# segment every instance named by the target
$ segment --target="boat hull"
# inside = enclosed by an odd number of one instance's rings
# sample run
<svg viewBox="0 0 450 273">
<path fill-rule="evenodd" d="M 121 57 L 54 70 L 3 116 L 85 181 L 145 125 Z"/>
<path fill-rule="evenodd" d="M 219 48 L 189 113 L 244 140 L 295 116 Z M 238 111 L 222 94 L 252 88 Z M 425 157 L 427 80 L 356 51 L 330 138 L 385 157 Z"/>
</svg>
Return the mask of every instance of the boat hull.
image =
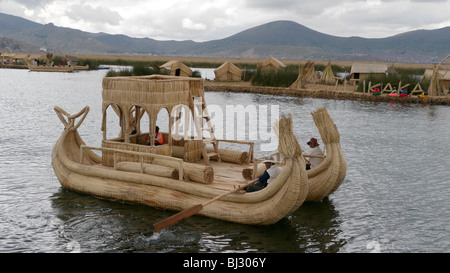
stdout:
<svg viewBox="0 0 450 273">
<path fill-rule="evenodd" d="M 56 66 L 39 66 L 29 65 L 28 67 L 30 71 L 41 72 L 72 72 L 74 71 L 74 67 L 72 66 L 69 67 L 69 66 L 60 67 Z"/>
<path fill-rule="evenodd" d="M 196 205 L 201 204 L 223 193 L 223 190 L 216 189 L 192 182 L 188 182 L 139 173 L 131 173 L 102 167 L 100 157 L 93 153 L 85 153 L 80 164 L 80 146 L 84 144 L 76 130 L 70 130 L 66 129 L 57 142 L 52 152 L 52 162 L 55 173 L 63 187 L 70 190 L 120 202 L 141 204 L 157 208 L 175 211 L 181 211 Z M 286 165 L 278 178 L 265 190 L 252 193 L 233 193 L 204 207 L 198 214 L 209 217 L 237 223 L 257 225 L 267 225 L 275 223 L 302 205 L 308 193 L 308 186 L 306 172 L 302 166 L 303 162 L 300 158 L 286 159 Z"/>
<path fill-rule="evenodd" d="M 321 200 L 335 192 L 341 185 L 346 175 L 347 165 L 340 143 L 340 135 L 336 126 L 325 108 L 321 108 L 312 113 L 311 113 L 318 129 L 325 147 L 327 153 L 325 158 L 319 165 L 312 169 L 307 171 L 309 187 L 308 195 L 305 201 L 312 202 L 316 202 Z"/>
</svg>

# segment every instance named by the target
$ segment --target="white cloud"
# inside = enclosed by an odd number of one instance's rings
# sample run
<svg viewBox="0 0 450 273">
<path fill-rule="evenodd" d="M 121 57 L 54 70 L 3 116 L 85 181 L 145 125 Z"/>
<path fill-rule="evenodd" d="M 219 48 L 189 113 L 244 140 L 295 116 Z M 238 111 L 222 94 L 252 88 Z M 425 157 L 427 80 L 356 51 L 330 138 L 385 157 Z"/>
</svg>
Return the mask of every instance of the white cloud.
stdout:
<svg viewBox="0 0 450 273">
<path fill-rule="evenodd" d="M 182 18 L 182 24 L 183 28 L 193 30 L 203 30 L 207 29 L 207 26 L 203 23 L 196 23 L 192 21 L 192 20 L 188 18 L 184 18 L 183 20 Z"/>
</svg>

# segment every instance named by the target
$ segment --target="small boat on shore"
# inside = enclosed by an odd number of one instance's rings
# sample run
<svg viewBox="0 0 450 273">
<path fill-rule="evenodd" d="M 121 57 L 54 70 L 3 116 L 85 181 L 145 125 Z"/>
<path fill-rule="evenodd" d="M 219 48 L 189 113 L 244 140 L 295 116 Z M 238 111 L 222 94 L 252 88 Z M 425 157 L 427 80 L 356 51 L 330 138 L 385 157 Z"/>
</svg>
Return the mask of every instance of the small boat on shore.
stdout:
<svg viewBox="0 0 450 273">
<path fill-rule="evenodd" d="M 28 67 L 30 71 L 41 72 L 72 72 L 76 69 L 75 68 L 74 66 L 57 66 L 37 65 L 33 65 L 29 64 Z"/>
<path fill-rule="evenodd" d="M 103 138 L 101 147 L 87 146 L 76 131 L 89 113 L 89 106 L 73 116 L 56 106 L 55 111 L 65 127 L 52 152 L 52 166 L 63 188 L 105 199 L 128 203 L 135 203 L 175 211 L 184 211 L 196 206 L 200 206 L 196 213 L 209 217 L 242 224 L 267 225 L 275 223 L 297 209 L 307 200 L 316 200 L 336 191 L 345 176 L 346 166 L 339 144 L 339 134 L 324 108 L 312 113 L 316 123 L 323 127 L 320 131 L 328 154 L 316 170 L 306 171 L 304 157 L 293 131 L 292 117 L 283 116 L 277 124 L 279 143 L 276 161 L 281 168 L 281 173 L 269 186 L 257 192 L 245 193 L 244 188 L 257 180 L 245 178 L 244 171 L 253 168 L 253 174 L 257 172 L 258 164 L 253 155 L 253 143 L 227 140 L 219 140 L 214 137 L 204 98 L 203 79 L 157 76 L 107 78 L 103 80 L 102 104 L 103 120 L 102 124 Z M 179 137 L 178 126 L 182 116 L 173 110 L 179 105 L 183 105 L 194 115 L 194 124 L 200 138 L 189 136 Z M 161 133 L 163 145 L 155 145 L 157 117 L 162 108 L 175 115 L 169 117 L 169 131 Z M 115 138 L 107 138 L 107 110 L 112 108 L 119 118 L 120 134 Z M 219 143 L 248 145 L 248 150 L 236 149 L 219 149 Z M 141 126 L 142 116 L 148 114 L 149 128 Z M 209 137 L 205 137 L 200 131 L 208 129 Z M 204 113 L 199 116 L 194 113 Z"/>
</svg>

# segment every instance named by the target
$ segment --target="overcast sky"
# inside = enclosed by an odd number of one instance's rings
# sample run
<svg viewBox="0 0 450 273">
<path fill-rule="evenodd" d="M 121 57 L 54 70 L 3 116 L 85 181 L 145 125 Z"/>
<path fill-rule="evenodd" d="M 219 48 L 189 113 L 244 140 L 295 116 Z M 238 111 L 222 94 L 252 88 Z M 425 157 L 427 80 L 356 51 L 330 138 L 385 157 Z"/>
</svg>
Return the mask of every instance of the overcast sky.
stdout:
<svg viewBox="0 0 450 273">
<path fill-rule="evenodd" d="M 52 22 L 57 26 L 68 27 L 96 33 L 123 34 L 133 37 L 147 37 L 159 40 L 185 40 L 206 41 L 225 38 L 252 27 L 278 20 L 291 20 L 317 31 L 332 35 L 345 37 L 356 36 L 371 38 L 386 37 L 417 29 L 434 29 L 450 26 L 450 0 L 306 0 L 154 0 L 135 0 L 131 1 L 119 0 L 0 0 L 0 12 L 18 16 L 43 24 Z"/>
</svg>

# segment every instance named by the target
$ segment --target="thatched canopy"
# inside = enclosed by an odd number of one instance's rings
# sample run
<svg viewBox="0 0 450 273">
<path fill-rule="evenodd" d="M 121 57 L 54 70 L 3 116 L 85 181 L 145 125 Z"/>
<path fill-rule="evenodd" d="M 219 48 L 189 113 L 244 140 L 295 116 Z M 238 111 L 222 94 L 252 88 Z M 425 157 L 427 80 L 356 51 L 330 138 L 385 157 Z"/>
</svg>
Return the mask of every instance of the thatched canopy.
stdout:
<svg viewBox="0 0 450 273">
<path fill-rule="evenodd" d="M 102 129 L 105 133 L 106 119 L 106 111 L 110 105 L 119 117 L 123 134 L 128 135 L 132 130 L 131 126 L 133 117 L 133 110 L 139 111 L 134 114 L 138 117 L 147 112 L 150 122 L 150 127 L 149 129 L 151 136 L 154 136 L 154 128 L 158 114 L 162 109 L 166 109 L 170 115 L 175 106 L 181 104 L 190 107 L 192 112 L 192 97 L 204 97 L 203 90 L 203 80 L 199 78 L 175 77 L 171 76 L 151 75 L 153 76 L 129 77 L 108 77 L 104 78 L 102 95 L 103 99 L 102 109 L 103 113 L 103 122 Z M 171 119 L 169 126 L 172 127 L 173 120 Z"/>
<path fill-rule="evenodd" d="M 192 74 L 192 70 L 187 66 L 181 62 L 176 60 L 172 60 L 160 66 L 161 69 L 165 69 L 169 71 L 171 76 L 177 76 L 190 77 Z"/>
<path fill-rule="evenodd" d="M 285 69 L 287 66 L 276 58 L 271 57 L 259 63 L 258 64 L 258 68 L 265 69 L 276 69 L 274 70 L 281 69 Z"/>
<path fill-rule="evenodd" d="M 241 81 L 242 77 L 242 70 L 230 62 L 226 62 L 223 64 L 214 71 L 215 75 L 215 80 L 218 81 Z"/>
</svg>

